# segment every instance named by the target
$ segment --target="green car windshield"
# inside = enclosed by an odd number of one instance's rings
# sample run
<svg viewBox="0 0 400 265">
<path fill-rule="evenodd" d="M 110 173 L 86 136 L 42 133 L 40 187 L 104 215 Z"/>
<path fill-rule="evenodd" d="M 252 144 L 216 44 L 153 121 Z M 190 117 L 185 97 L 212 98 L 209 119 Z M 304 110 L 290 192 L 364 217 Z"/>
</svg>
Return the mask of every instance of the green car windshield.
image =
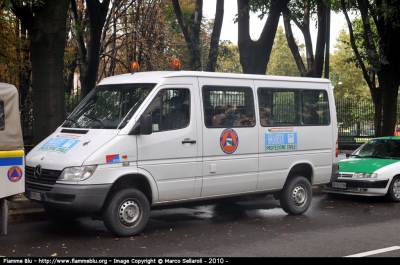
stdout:
<svg viewBox="0 0 400 265">
<path fill-rule="evenodd" d="M 62 127 L 75 128 L 110 129 L 120 129 L 124 128 L 144 100 L 155 86 L 157 84 L 120 84 L 116 85 L 104 85 L 98 86 L 90 92 L 68 117 L 63 124 Z"/>
<path fill-rule="evenodd" d="M 366 157 L 379 158 L 400 159 L 400 141 L 391 139 L 373 139 L 362 145 L 362 146 L 352 153 L 351 157 Z"/>
</svg>

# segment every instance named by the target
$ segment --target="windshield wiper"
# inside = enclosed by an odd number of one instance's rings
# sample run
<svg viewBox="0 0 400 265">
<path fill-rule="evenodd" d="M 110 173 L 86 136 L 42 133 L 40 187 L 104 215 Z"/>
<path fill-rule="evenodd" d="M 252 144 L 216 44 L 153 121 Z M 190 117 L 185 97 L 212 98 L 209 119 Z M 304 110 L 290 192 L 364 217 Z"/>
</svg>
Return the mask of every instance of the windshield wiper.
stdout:
<svg viewBox="0 0 400 265">
<path fill-rule="evenodd" d="M 69 118 L 66 118 L 67 121 L 70 121 L 74 123 L 75 124 L 77 128 L 81 128 L 77 121 L 73 119 Z"/>
<path fill-rule="evenodd" d="M 105 127 L 102 121 L 96 117 L 92 115 L 88 114 L 84 114 L 84 116 L 92 120 L 99 122 L 101 125 L 101 129 L 104 129 Z"/>
<path fill-rule="evenodd" d="M 380 158 L 383 159 L 388 157 L 386 157 L 373 155 L 365 156 L 359 156 L 358 154 L 358 157 L 363 158 Z"/>
</svg>

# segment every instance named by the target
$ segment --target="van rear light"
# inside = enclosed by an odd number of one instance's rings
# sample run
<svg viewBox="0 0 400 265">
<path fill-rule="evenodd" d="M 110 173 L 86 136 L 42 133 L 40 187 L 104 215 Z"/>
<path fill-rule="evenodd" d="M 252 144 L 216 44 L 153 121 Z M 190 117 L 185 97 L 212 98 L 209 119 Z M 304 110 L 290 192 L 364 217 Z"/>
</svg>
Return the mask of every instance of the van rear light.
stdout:
<svg viewBox="0 0 400 265">
<path fill-rule="evenodd" d="M 336 143 L 336 147 L 335 154 L 336 152 L 336 157 L 338 157 L 339 153 L 338 140 L 338 139 L 337 137 Z"/>
</svg>

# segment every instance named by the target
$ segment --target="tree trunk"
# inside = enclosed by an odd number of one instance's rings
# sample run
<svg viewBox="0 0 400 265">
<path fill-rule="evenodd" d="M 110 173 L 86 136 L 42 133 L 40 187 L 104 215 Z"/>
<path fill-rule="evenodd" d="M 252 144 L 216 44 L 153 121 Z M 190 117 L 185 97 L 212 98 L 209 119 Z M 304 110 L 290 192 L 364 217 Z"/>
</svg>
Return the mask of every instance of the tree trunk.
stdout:
<svg viewBox="0 0 400 265">
<path fill-rule="evenodd" d="M 282 0 L 273 2 L 265 25 L 259 39 L 257 41 L 253 41 L 250 37 L 249 28 L 250 25 L 249 20 L 249 0 L 237 0 L 238 8 L 238 44 L 240 56 L 240 62 L 243 69 L 243 73 L 250 74 L 260 74 L 265 75 L 271 52 L 281 12 L 288 4 L 289 0 Z"/>
<path fill-rule="evenodd" d="M 284 8 L 283 12 L 286 37 L 290 48 L 295 60 L 301 76 L 314 77 L 320 78 L 322 75 L 324 65 L 326 40 L 327 8 L 323 0 L 317 0 L 318 29 L 316 47 L 315 56 L 313 50 L 313 45 L 311 39 L 310 28 L 310 15 L 312 7 L 310 1 L 304 1 L 304 8 L 303 19 L 301 23 L 293 17 L 293 22 L 298 26 L 304 36 L 305 42 L 307 62 L 307 71 L 302 60 L 298 47 L 295 42 L 291 27 L 290 21 L 292 17 L 291 11 L 287 8 Z"/>
<path fill-rule="evenodd" d="M 69 0 L 43 0 L 43 5 L 39 7 L 34 7 L 30 9 L 26 6 L 21 6 L 13 2 L 13 11 L 28 30 L 30 41 L 30 45 L 32 69 L 33 102 L 34 130 L 34 144 L 37 144 L 52 133 L 61 124 L 65 117 L 64 89 L 63 70 L 63 59 L 66 40 L 66 22 Z"/>
<path fill-rule="evenodd" d="M 224 6 L 224 0 L 217 0 L 216 7 L 216 12 L 213 29 L 211 36 L 209 58 L 205 71 L 214 72 L 217 60 L 218 54 L 218 50 L 220 37 L 222 25 L 223 24 Z"/>
<path fill-rule="evenodd" d="M 189 68 L 195 71 L 202 70 L 201 58 L 200 41 L 200 33 L 202 16 L 203 4 L 203 0 L 196 0 L 195 10 L 190 19 L 190 21 L 185 21 L 180 7 L 179 0 L 172 0 L 173 8 L 178 21 L 178 23 L 181 29 L 190 53 Z"/>
<path fill-rule="evenodd" d="M 380 87 L 376 89 L 379 91 L 374 98 L 375 114 L 374 112 L 375 132 L 375 136 L 394 136 L 394 129 L 396 125 L 397 111 L 397 104 L 398 90 L 399 86 L 396 80 L 398 75 L 391 66 L 386 66 L 377 74 Z"/>
<path fill-rule="evenodd" d="M 86 42 L 86 47 L 80 47 L 83 45 L 82 41 L 78 41 L 77 44 L 79 46 L 79 50 L 81 54 L 81 60 L 83 64 L 81 74 L 81 99 L 83 99 L 94 87 L 97 81 L 97 76 L 100 59 L 100 43 L 101 35 L 108 11 L 110 0 L 105 0 L 101 2 L 101 4 L 99 0 L 94 0 L 90 1 L 86 1 L 89 20 L 89 36 Z M 81 38 L 76 38 L 79 40 Z"/>
</svg>

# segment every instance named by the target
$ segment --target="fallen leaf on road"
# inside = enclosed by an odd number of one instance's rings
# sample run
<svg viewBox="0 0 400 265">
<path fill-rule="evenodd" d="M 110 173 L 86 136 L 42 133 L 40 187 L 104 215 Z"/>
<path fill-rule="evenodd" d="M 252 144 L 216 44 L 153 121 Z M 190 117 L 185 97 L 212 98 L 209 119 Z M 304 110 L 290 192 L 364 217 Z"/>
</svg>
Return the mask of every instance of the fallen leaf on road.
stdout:
<svg viewBox="0 0 400 265">
<path fill-rule="evenodd" d="M 328 206 L 324 208 L 330 209 L 334 209 L 336 207 L 332 206 Z"/>
<path fill-rule="evenodd" d="M 146 247 L 145 247 L 141 247 L 139 248 L 146 249 Z"/>
<path fill-rule="evenodd" d="M 119 241 L 119 238 L 115 238 L 115 241 Z"/>
<path fill-rule="evenodd" d="M 57 256 L 57 253 L 54 253 L 51 255 L 52 257 Z"/>
</svg>

